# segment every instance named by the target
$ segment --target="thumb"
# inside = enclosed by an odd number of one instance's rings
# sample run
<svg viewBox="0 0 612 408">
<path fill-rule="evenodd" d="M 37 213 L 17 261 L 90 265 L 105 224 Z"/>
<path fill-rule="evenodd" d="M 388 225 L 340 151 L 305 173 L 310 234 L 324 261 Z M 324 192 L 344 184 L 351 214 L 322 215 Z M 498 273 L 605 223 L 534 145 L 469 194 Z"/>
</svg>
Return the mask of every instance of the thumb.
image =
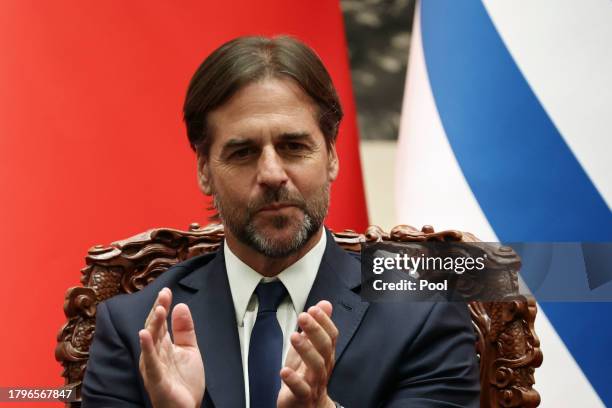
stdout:
<svg viewBox="0 0 612 408">
<path fill-rule="evenodd" d="M 172 328 L 174 343 L 176 346 L 191 347 L 197 347 L 197 342 L 193 320 L 188 306 L 182 303 L 175 306 L 172 312 Z"/>
</svg>

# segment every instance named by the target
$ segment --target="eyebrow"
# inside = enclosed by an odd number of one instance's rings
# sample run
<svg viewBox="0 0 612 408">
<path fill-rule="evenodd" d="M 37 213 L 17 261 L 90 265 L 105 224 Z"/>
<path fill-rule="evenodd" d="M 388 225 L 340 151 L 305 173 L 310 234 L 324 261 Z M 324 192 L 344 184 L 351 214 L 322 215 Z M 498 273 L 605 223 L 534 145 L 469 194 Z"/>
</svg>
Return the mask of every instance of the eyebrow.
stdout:
<svg viewBox="0 0 612 408">
<path fill-rule="evenodd" d="M 238 149 L 242 147 L 247 147 L 255 145 L 252 140 L 244 138 L 232 138 L 225 143 L 222 147 L 220 153 L 222 157 L 227 155 L 232 151 Z"/>
<path fill-rule="evenodd" d="M 310 140 L 311 136 L 310 133 L 306 132 L 286 132 L 288 133 L 283 133 L 277 138 L 283 141 L 300 141 L 306 139 Z"/>
<path fill-rule="evenodd" d="M 241 138 L 232 138 L 225 143 L 222 148 L 224 150 L 236 147 L 240 147 L 253 144 L 253 141 L 249 139 Z"/>
<path fill-rule="evenodd" d="M 252 146 L 256 144 L 252 139 L 244 138 L 231 138 L 224 144 L 222 148 L 221 153 L 223 155 L 227 154 L 229 151 L 241 148 L 242 147 L 247 147 Z M 311 134 L 307 132 L 286 132 L 281 134 L 277 138 L 278 140 L 287 142 L 288 141 L 302 141 L 311 139 Z"/>
</svg>

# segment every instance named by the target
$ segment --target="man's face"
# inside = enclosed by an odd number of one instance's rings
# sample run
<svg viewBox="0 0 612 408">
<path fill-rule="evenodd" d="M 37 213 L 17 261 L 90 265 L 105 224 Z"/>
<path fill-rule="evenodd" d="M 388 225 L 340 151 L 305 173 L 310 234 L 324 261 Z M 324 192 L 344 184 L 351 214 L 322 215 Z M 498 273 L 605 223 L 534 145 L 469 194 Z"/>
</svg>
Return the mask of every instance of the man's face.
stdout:
<svg viewBox="0 0 612 408">
<path fill-rule="evenodd" d="M 281 257 L 289 255 L 301 248 L 321 226 L 328 209 L 330 184 L 337 176 L 338 164 L 335 148 L 327 149 L 324 136 L 320 130 L 316 119 L 317 107 L 308 95 L 291 79 L 266 79 L 245 86 L 224 104 L 208 115 L 209 134 L 212 139 L 208 158 L 198 156 L 200 185 L 205 193 L 213 195 L 215 204 L 226 228 L 236 239 L 259 252 L 271 257 Z"/>
</svg>

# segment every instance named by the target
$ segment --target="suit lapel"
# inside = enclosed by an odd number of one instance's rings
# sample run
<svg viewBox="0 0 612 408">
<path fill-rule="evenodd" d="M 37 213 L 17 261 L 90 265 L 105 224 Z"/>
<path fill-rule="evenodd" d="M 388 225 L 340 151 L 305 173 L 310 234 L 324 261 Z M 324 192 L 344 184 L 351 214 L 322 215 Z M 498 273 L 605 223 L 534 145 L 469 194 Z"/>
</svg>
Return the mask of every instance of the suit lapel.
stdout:
<svg viewBox="0 0 612 408">
<path fill-rule="evenodd" d="M 203 357 L 206 376 L 206 389 L 216 408 L 245 407 L 244 382 L 240 346 L 233 302 L 226 271 L 223 251 L 221 248 L 216 257 L 208 264 L 190 274 L 180 282 L 184 286 L 197 290 L 184 300 L 192 312 L 199 347 Z"/>
<path fill-rule="evenodd" d="M 329 300 L 333 306 L 332 319 L 339 331 L 339 337 L 336 344 L 335 358 L 337 362 L 359 326 L 369 304 L 361 299 L 361 297 L 352 290 L 359 287 L 361 282 L 361 266 L 359 262 L 336 244 L 332 235 L 327 232 L 327 243 L 320 267 L 307 300 L 305 310 L 322 300 Z"/>
</svg>

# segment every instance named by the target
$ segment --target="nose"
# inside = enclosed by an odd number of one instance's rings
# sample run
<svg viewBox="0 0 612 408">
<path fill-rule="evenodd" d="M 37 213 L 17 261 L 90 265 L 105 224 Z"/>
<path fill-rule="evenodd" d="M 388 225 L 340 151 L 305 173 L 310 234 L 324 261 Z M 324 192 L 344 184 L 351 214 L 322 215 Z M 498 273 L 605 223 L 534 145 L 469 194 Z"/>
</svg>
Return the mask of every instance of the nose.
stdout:
<svg viewBox="0 0 612 408">
<path fill-rule="evenodd" d="M 258 167 L 257 182 L 270 188 L 276 189 L 280 187 L 288 181 L 288 176 L 285 170 L 283 160 L 272 146 L 266 146 L 263 150 L 258 163 Z"/>
</svg>

